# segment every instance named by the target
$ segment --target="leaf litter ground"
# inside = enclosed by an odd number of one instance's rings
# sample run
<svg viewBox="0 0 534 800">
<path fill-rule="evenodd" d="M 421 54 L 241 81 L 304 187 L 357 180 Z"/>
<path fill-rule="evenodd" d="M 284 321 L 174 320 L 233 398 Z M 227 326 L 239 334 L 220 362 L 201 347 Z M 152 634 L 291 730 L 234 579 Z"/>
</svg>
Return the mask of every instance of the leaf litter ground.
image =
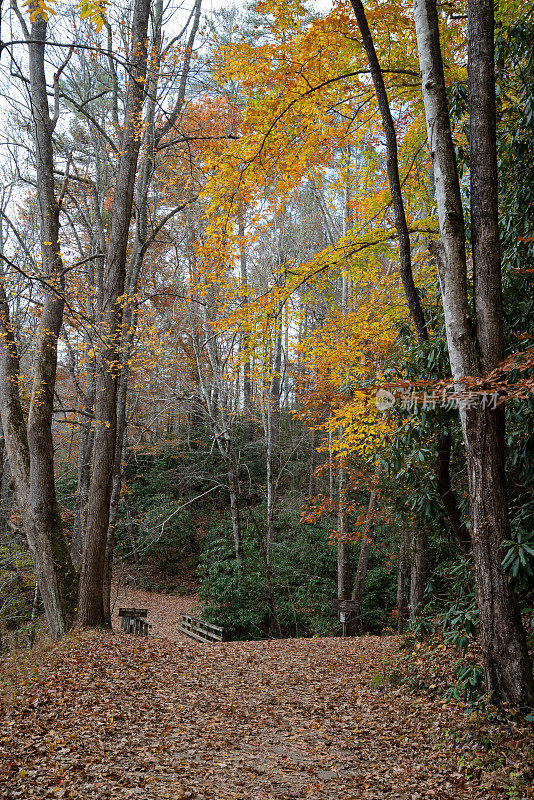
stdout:
<svg viewBox="0 0 534 800">
<path fill-rule="evenodd" d="M 257 800 L 296 798 L 366 800 L 438 798 L 442 800 L 533 796 L 527 786 L 510 795 L 510 789 L 479 770 L 459 768 L 459 742 L 466 724 L 457 706 L 442 704 L 438 697 L 415 693 L 404 685 L 374 688 L 398 661 L 398 638 L 309 639 L 226 643 L 213 645 L 139 638 L 122 634 L 92 632 L 73 635 L 46 651 L 3 709 L 0 732 L 0 798 L 53 798 L 178 800 L 182 798 L 253 798 Z"/>
</svg>

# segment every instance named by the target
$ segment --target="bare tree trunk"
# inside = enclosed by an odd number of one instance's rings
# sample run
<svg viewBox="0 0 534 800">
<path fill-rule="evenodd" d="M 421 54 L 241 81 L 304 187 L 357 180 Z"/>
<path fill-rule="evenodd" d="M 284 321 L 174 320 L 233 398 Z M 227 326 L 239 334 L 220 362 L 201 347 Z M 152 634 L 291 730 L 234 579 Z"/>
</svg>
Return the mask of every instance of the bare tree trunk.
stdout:
<svg viewBox="0 0 534 800">
<path fill-rule="evenodd" d="M 267 598 L 270 614 L 270 621 L 275 623 L 278 636 L 282 639 L 282 631 L 279 619 L 276 610 L 276 606 L 272 584 L 272 569 L 265 541 L 255 517 L 250 508 L 248 510 L 249 516 L 252 521 L 257 533 L 257 536 L 263 561 L 267 587 Z"/>
<path fill-rule="evenodd" d="M 80 427 L 78 445 L 79 449 L 77 479 L 77 490 L 75 504 L 75 514 L 70 552 L 75 567 L 79 568 L 82 558 L 86 524 L 87 506 L 89 491 L 94 435 L 93 421 L 86 421 Z M 94 400 L 94 391 L 88 393 L 92 407 Z"/>
<path fill-rule="evenodd" d="M 34 644 L 36 635 L 37 616 L 38 610 L 40 597 L 39 592 L 38 583 L 36 582 L 34 590 L 34 595 L 32 605 L 32 609 L 30 621 L 30 628 L 28 636 L 28 649 L 31 650 Z"/>
<path fill-rule="evenodd" d="M 461 518 L 457 497 L 452 487 L 450 472 L 450 464 L 452 437 L 450 432 L 446 431 L 441 437 L 438 448 L 438 458 L 436 468 L 436 481 L 438 490 L 453 530 L 462 551 L 466 556 L 471 550 L 471 538 L 469 533 Z"/>
<path fill-rule="evenodd" d="M 230 508 L 236 560 L 239 568 L 242 568 L 244 564 L 244 555 L 242 541 L 240 518 L 238 499 L 238 483 L 231 457 L 227 462 L 228 480 L 230 500 Z"/>
<path fill-rule="evenodd" d="M 6 492 L 5 491 L 7 481 L 5 480 L 6 476 L 5 467 L 5 441 L 0 421 L 0 537 L 2 537 L 6 530 L 7 526 L 7 518 L 5 496 Z"/>
<path fill-rule="evenodd" d="M 346 466 L 346 455 L 341 452 L 339 469 L 338 506 L 338 531 L 337 554 L 338 584 L 338 600 L 350 600 L 350 544 L 348 540 L 348 512 L 347 507 L 348 485 Z M 345 195 L 343 233 L 347 234 L 350 227 L 351 212 L 350 205 L 351 192 L 350 171 L 350 145 L 348 151 L 348 162 L 345 185 Z M 348 301 L 349 285 L 348 277 L 346 272 L 342 272 L 341 281 L 341 298 L 340 309 L 342 314 L 346 314 Z M 347 396 L 350 394 L 350 386 L 341 386 L 341 393 Z M 344 430 L 340 428 L 339 433 L 340 445 L 343 443 Z"/>
<path fill-rule="evenodd" d="M 231 440 L 228 435 L 223 434 L 217 438 L 220 453 L 226 466 L 228 482 L 228 488 L 230 503 L 230 511 L 234 544 L 234 549 L 236 560 L 240 570 L 244 565 L 244 555 L 242 539 L 241 520 L 239 505 L 239 481 L 234 462 L 234 455 Z"/>
<path fill-rule="evenodd" d="M 282 356 L 282 326 L 277 334 L 275 349 L 275 356 L 273 368 L 273 374 L 271 382 L 270 397 L 270 406 L 271 410 L 270 419 L 270 434 L 273 456 L 274 458 L 278 453 L 280 433 L 280 420 L 281 380 Z"/>
<path fill-rule="evenodd" d="M 435 0 L 415 0 L 415 19 L 429 147 L 433 163 L 440 233 L 440 240 L 435 252 L 439 274 L 452 376 L 459 391 L 466 376 L 485 375 L 503 359 L 502 302 L 498 226 L 494 56 L 494 13 L 492 0 L 470 0 L 468 10 L 468 58 L 470 93 L 471 206 L 473 254 L 474 321 L 469 310 L 463 210 L 450 126 Z M 471 527 L 480 623 L 480 635 L 487 687 L 497 704 L 507 700 L 515 709 L 534 706 L 534 680 L 518 604 L 501 563 L 500 545 L 510 532 L 505 481 L 504 457 L 506 452 L 503 405 L 493 410 L 480 401 L 475 404 L 461 403 L 460 414 L 465 443 L 471 507 Z"/>
<path fill-rule="evenodd" d="M 309 497 L 312 497 L 315 491 L 315 475 L 316 461 L 315 463 L 316 453 L 317 436 L 315 428 L 311 433 L 310 440 L 309 470 L 308 491 Z"/>
<path fill-rule="evenodd" d="M 413 278 L 411 255 L 411 247 L 402 194 L 398 165 L 398 153 L 396 132 L 382 73 L 367 20 L 362 0 L 351 0 L 352 5 L 361 34 L 376 94 L 386 140 L 387 169 L 396 229 L 399 243 L 400 267 L 400 275 L 409 310 L 413 320 L 417 335 L 420 340 L 428 340 L 428 335 L 424 315 L 417 290 Z"/>
<path fill-rule="evenodd" d="M 111 587 L 113 572 L 113 563 L 115 540 L 115 532 L 122 485 L 123 464 L 125 448 L 124 444 L 126 428 L 126 413 L 128 386 L 128 375 L 123 371 L 120 378 L 117 407 L 117 431 L 116 446 L 113 473 L 113 479 L 105 557 L 105 565 L 103 583 L 103 592 L 104 614 L 106 624 L 111 625 Z"/>
<path fill-rule="evenodd" d="M 405 600 L 406 584 L 407 562 L 408 540 L 408 530 L 406 526 L 403 526 L 399 552 L 399 559 L 397 583 L 396 609 L 397 611 L 397 633 L 402 634 L 404 629 L 405 615 Z"/>
<path fill-rule="evenodd" d="M 373 479 L 374 487 L 371 492 L 369 502 L 368 510 L 361 539 L 359 558 L 351 598 L 355 604 L 353 612 L 353 625 L 356 625 L 361 612 L 361 603 L 364 591 L 368 569 L 370 553 L 373 545 L 372 534 L 374 528 L 378 506 L 379 494 L 379 486 L 380 476 L 382 472 L 382 465 L 380 464 L 377 468 Z"/>
<path fill-rule="evenodd" d="M 126 512 L 126 526 L 134 560 L 137 569 L 139 569 L 140 564 L 139 560 L 139 556 L 137 550 L 134 533 L 134 526 L 131 515 L 128 499 L 127 493 L 125 498 Z"/>
<path fill-rule="evenodd" d="M 329 494 L 330 506 L 333 510 L 334 502 L 334 474 L 333 463 L 332 440 L 332 433 L 329 429 L 328 436 L 328 449 L 329 479 Z"/>
<path fill-rule="evenodd" d="M 267 417 L 267 424 L 268 430 L 267 434 L 266 455 L 266 485 L 267 495 L 266 499 L 267 503 L 266 524 L 266 536 L 268 551 L 270 554 L 270 547 L 274 537 L 274 512 L 275 500 L 273 467 L 274 463 L 272 442 L 270 432 L 270 413 L 268 410 Z"/>
<path fill-rule="evenodd" d="M 410 583 L 409 610 L 410 620 L 414 622 L 418 608 L 422 604 L 424 592 L 426 576 L 426 538 L 425 533 L 416 526 L 413 531 L 412 535 L 411 550 L 411 566 Z"/>
<path fill-rule="evenodd" d="M 93 466 L 88 505 L 86 538 L 80 578 L 79 617 L 82 626 L 91 627 L 105 624 L 103 592 L 106 547 L 115 455 L 117 417 L 116 410 L 118 379 L 121 366 L 120 346 L 121 342 L 122 305 L 120 299 L 124 293 L 127 249 L 140 140 L 138 128 L 143 104 L 147 57 L 146 45 L 150 0 L 136 0 L 133 15 L 128 91 L 124 127 L 105 266 L 102 303 L 102 327 L 104 343 L 100 352 L 95 403 L 95 432 Z"/>
<path fill-rule="evenodd" d="M 472 503 L 472 528 L 482 647 L 484 652 L 487 685 L 497 702 L 507 700 L 517 707 L 534 707 L 534 681 L 518 604 L 501 564 L 501 541 L 510 536 L 505 476 L 505 457 L 506 445 L 504 404 L 496 409 L 476 409 L 470 424 L 468 408 L 465 426 L 467 459 Z M 476 338 L 481 356 L 482 374 L 492 371 L 504 357 L 501 270 L 498 216 L 498 176 L 497 163 L 494 53 L 494 3 L 490 0 L 468 0 L 468 62 L 470 105 L 471 226 L 472 240 L 474 301 L 476 321 Z"/>
<path fill-rule="evenodd" d="M 365 49 L 376 94 L 386 140 L 388 178 L 395 218 L 395 226 L 399 240 L 400 274 L 406 299 L 414 324 L 416 336 L 420 342 L 429 340 L 425 317 L 413 277 L 410 236 L 405 213 L 398 163 L 398 153 L 396 132 L 383 77 L 366 16 L 362 0 L 351 0 L 362 38 L 362 42 Z M 454 530 L 457 526 L 457 514 L 451 496 L 447 494 L 445 509 Z"/>
<path fill-rule="evenodd" d="M 206 381 L 201 366 L 201 360 L 199 342 L 195 337 L 194 347 L 198 371 L 198 377 L 204 402 L 207 421 L 213 432 L 222 458 L 226 467 L 227 474 L 233 537 L 236 560 L 240 569 L 244 563 L 239 505 L 239 482 L 237 474 L 230 430 L 230 410 L 226 404 L 229 402 L 213 338 L 208 339 L 205 350 L 209 359 L 213 379 L 219 386 L 214 393 Z M 203 310 L 206 329 L 209 325 L 209 319 L 205 306 Z M 220 399 L 220 409 L 216 406 Z"/>
<path fill-rule="evenodd" d="M 275 492 L 276 475 L 280 461 L 279 445 L 280 431 L 280 401 L 281 379 L 282 349 L 282 327 L 276 334 L 274 363 L 268 401 L 267 416 L 267 429 L 266 434 L 267 444 L 266 451 L 267 512 L 266 519 L 266 533 L 268 552 L 271 543 L 274 539 L 274 512 L 276 499 Z"/>
<path fill-rule="evenodd" d="M 0 358 L 0 410 L 6 446 L 18 504 L 35 570 L 39 591 L 43 600 L 48 627 L 53 636 L 62 636 L 74 622 L 77 594 L 77 578 L 64 536 L 55 490 L 52 420 L 57 361 L 57 344 L 62 324 L 64 304 L 64 274 L 59 242 L 59 220 L 60 206 L 55 194 L 53 145 L 51 137 L 60 111 L 57 100 L 53 119 L 49 112 L 45 70 L 45 54 L 47 22 L 39 13 L 35 14 L 30 35 L 23 17 L 15 6 L 29 49 L 31 107 L 34 130 L 38 201 L 39 205 L 42 261 L 46 285 L 35 351 L 32 392 L 27 425 L 24 419 L 18 386 L 19 368 L 17 348 L 9 317 L 9 305 L 2 285 L 0 289 L 0 326 L 2 330 Z M 60 69 L 54 77 L 55 86 L 59 78 Z"/>
<path fill-rule="evenodd" d="M 338 599 L 342 600 L 346 600 L 350 599 L 351 586 L 350 585 L 350 544 L 348 538 L 348 522 L 347 499 L 348 487 L 347 474 L 344 462 L 344 458 L 342 456 L 339 471 L 338 514 L 337 568 L 338 574 Z"/>
<path fill-rule="evenodd" d="M 103 584 L 103 594 L 104 616 L 106 624 L 111 625 L 111 589 L 115 541 L 115 532 L 122 485 L 123 465 L 125 448 L 126 420 L 129 379 L 129 363 L 134 343 L 138 317 L 135 299 L 145 251 L 148 240 L 148 194 L 154 167 L 154 156 L 156 136 L 155 123 L 155 112 L 161 53 L 163 5 L 163 0 L 156 0 L 152 17 L 153 25 L 151 56 L 152 67 L 147 80 L 147 90 L 148 100 L 145 124 L 145 151 L 139 170 L 139 175 L 136 188 L 136 229 L 132 252 L 125 278 L 125 287 L 128 300 L 124 308 L 122 320 L 121 367 L 117 394 L 115 451 L 105 557 Z"/>
<path fill-rule="evenodd" d="M 248 290 L 247 257 L 244 239 L 245 231 L 245 225 L 244 212 L 241 207 L 238 218 L 240 246 L 240 259 L 241 281 L 243 292 L 243 303 L 248 304 Z M 243 364 L 243 408 L 245 417 L 249 416 L 251 412 L 252 402 L 252 395 L 251 372 L 250 356 L 246 354 Z M 245 335 L 243 341 L 243 349 L 246 353 L 249 343 L 248 336 Z M 249 423 L 248 428 L 249 439 L 251 435 L 251 427 Z"/>
</svg>

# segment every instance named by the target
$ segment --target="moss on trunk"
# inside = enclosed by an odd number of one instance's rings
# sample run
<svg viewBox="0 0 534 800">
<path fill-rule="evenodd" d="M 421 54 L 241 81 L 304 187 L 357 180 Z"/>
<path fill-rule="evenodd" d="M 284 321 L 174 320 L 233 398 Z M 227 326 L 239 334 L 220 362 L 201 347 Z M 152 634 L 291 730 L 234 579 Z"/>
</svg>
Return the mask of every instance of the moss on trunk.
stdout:
<svg viewBox="0 0 534 800">
<path fill-rule="evenodd" d="M 79 579 L 71 558 L 64 534 L 63 525 L 60 512 L 56 500 L 53 511 L 51 530 L 51 546 L 57 571 L 62 610 L 67 631 L 73 626 L 76 618 L 78 598 L 78 589 Z"/>
</svg>

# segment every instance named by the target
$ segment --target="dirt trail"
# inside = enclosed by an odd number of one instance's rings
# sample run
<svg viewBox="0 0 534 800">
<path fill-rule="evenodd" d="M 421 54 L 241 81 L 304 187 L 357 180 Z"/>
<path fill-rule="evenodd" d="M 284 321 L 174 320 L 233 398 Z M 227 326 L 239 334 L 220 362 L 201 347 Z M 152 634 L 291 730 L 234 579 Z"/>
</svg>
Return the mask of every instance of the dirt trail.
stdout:
<svg viewBox="0 0 534 800">
<path fill-rule="evenodd" d="M 458 747 L 445 735 L 458 719 L 458 710 L 426 697 L 416 697 L 403 688 L 373 689 L 398 649 L 396 637 L 239 642 L 210 645 L 92 632 L 67 638 L 54 649 L 40 668 L 40 675 L 23 686 L 16 703 L 8 709 L 0 731 L 0 797 L 10 799 L 66 798 L 70 800 L 179 800 L 183 798 L 232 800 L 289 800 L 293 798 L 316 798 L 320 800 L 459 800 L 507 797 L 476 779 L 466 779 L 457 770 Z"/>
</svg>

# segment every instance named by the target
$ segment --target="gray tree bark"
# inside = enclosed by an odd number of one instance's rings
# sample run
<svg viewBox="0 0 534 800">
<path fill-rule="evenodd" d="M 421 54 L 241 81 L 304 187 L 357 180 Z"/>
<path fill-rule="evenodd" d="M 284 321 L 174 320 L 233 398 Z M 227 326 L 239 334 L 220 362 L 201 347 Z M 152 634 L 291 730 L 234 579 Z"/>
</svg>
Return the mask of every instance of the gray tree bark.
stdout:
<svg viewBox="0 0 534 800">
<path fill-rule="evenodd" d="M 378 465 L 373 481 L 375 485 L 370 494 L 369 504 L 361 540 L 360 551 L 358 563 L 351 598 L 355 603 L 354 612 L 354 622 L 356 623 L 360 615 L 361 603 L 365 587 L 371 549 L 373 544 L 372 535 L 375 523 L 379 497 L 379 490 L 378 485 L 382 471 L 382 465 Z"/>
<path fill-rule="evenodd" d="M 348 517 L 347 504 L 348 486 L 347 473 L 343 457 L 342 456 L 339 471 L 338 500 L 338 530 L 337 553 L 338 595 L 338 599 L 342 600 L 346 600 L 350 599 L 351 586 L 350 583 L 350 544 L 348 538 Z"/>
<path fill-rule="evenodd" d="M 238 220 L 240 243 L 240 260 L 241 282 L 243 290 L 243 303 L 248 303 L 248 288 L 247 257 L 244 239 L 245 231 L 244 209 L 240 208 Z M 250 417 L 252 406 L 252 393 L 251 370 L 250 356 L 246 354 L 243 364 L 243 409 L 245 417 Z M 243 339 L 243 350 L 246 352 L 248 348 L 249 340 L 246 334 Z M 248 437 L 250 438 L 252 434 L 250 422 L 248 422 Z"/>
<path fill-rule="evenodd" d="M 201 0 L 196 0 L 192 13 L 193 23 L 188 37 L 178 94 L 171 116 L 172 124 L 167 120 L 160 129 L 156 129 L 156 112 L 161 63 L 163 12 L 163 0 L 155 0 L 152 16 L 151 67 L 147 80 L 146 94 L 148 98 L 145 119 L 143 142 L 144 154 L 140 165 L 135 194 L 136 223 L 134 240 L 125 278 L 125 300 L 122 317 L 121 366 L 117 396 L 115 452 L 106 546 L 103 586 L 104 617 L 107 624 L 111 624 L 111 588 L 116 526 L 122 483 L 129 379 L 129 362 L 134 344 L 138 317 L 136 295 L 145 253 L 155 234 L 149 235 L 149 191 L 153 175 L 157 145 L 176 122 L 183 107 L 191 60 L 191 54 L 199 23 Z M 159 222 L 156 231 L 164 223 Z"/>
<path fill-rule="evenodd" d="M 341 453 L 339 468 L 338 501 L 338 531 L 337 554 L 338 586 L 338 599 L 343 600 L 350 598 L 350 544 L 348 538 L 348 477 L 346 467 L 346 455 Z M 350 204 L 351 196 L 350 155 L 350 146 L 348 152 L 349 163 L 347 170 L 345 186 L 343 234 L 347 234 L 351 226 L 351 208 Z M 342 314 L 346 314 L 348 309 L 349 281 L 347 273 L 343 271 L 341 277 L 341 297 L 340 310 Z M 346 385 L 341 387 L 341 391 L 346 397 L 350 396 L 350 386 Z M 342 442 L 344 431 L 341 427 L 339 433 L 340 442 Z"/>
<path fill-rule="evenodd" d="M 410 582 L 409 605 L 409 616 L 411 621 L 415 620 L 417 611 L 423 600 L 426 576 L 426 537 L 424 532 L 416 526 L 413 531 L 411 545 L 411 563 Z"/>
<path fill-rule="evenodd" d="M 498 224 L 494 58 L 494 13 L 492 0 L 470 0 L 468 8 L 468 59 L 470 94 L 471 200 L 474 316 L 470 312 L 467 288 L 467 269 L 463 211 L 449 119 L 436 4 L 434 0 L 416 0 L 414 5 L 416 28 L 429 147 L 433 162 L 440 235 L 435 251 L 444 310 L 449 356 L 453 378 L 459 391 L 464 377 L 488 374 L 503 358 L 502 306 Z M 480 622 L 480 635 L 487 687 L 496 703 L 506 701 L 516 708 L 532 707 L 534 703 L 534 680 L 518 604 L 501 563 L 500 543 L 510 535 L 504 467 L 505 445 L 503 406 L 493 410 L 480 402 L 473 404 L 465 402 L 459 405 L 465 445 L 470 497 L 472 542 Z"/>
<path fill-rule="evenodd" d="M 227 467 L 231 517 L 234 542 L 234 549 L 237 563 L 239 568 L 242 568 L 244 564 L 244 556 L 239 509 L 238 501 L 239 497 L 238 479 L 233 462 L 231 451 L 227 458 Z"/>
<path fill-rule="evenodd" d="M 428 340 L 428 335 L 424 314 L 413 278 L 410 237 L 404 208 L 398 163 L 398 152 L 396 132 L 383 77 L 366 16 L 362 0 L 351 0 L 352 5 L 361 34 L 376 94 L 386 140 L 387 169 L 396 229 L 399 243 L 400 275 L 409 310 L 412 317 L 417 335 L 420 340 Z"/>
<path fill-rule="evenodd" d="M 448 516 L 453 532 L 464 555 L 470 554 L 471 549 L 471 536 L 461 517 L 457 496 L 452 486 L 450 471 L 450 466 L 452 439 L 451 433 L 447 431 L 441 436 L 438 447 L 438 456 L 436 468 L 436 480 L 437 488 Z"/>
<path fill-rule="evenodd" d="M 31 399 L 27 424 L 24 419 L 18 386 L 19 366 L 17 347 L 9 315 L 9 306 L 2 283 L 0 290 L 0 325 L 2 332 L 0 351 L 0 411 L 7 452 L 17 500 L 32 559 L 50 633 L 56 637 L 63 635 L 74 622 L 77 593 L 77 580 L 65 539 L 55 491 L 52 428 L 53 403 L 57 362 L 57 344 L 62 324 L 64 304 L 64 274 L 59 243 L 59 222 L 60 206 L 55 190 L 52 134 L 59 114 L 57 98 L 53 117 L 50 116 L 45 73 L 45 57 L 47 22 L 37 13 L 29 31 L 23 17 L 14 6 L 28 43 L 30 72 L 30 96 L 34 133 L 38 201 L 39 207 L 43 277 L 46 282 L 35 350 Z M 60 71 L 53 77 L 56 86 Z"/>
<path fill-rule="evenodd" d="M 87 527 L 80 578 L 79 618 L 82 626 L 91 627 L 105 624 L 103 592 L 106 546 L 113 479 L 117 426 L 116 410 L 118 382 L 121 365 L 122 297 L 125 287 L 126 259 L 140 141 L 140 122 L 144 98 L 147 60 L 147 35 L 150 0 L 136 0 L 133 12 L 128 88 L 124 125 L 108 242 L 103 282 L 102 309 L 102 335 L 104 343 L 99 353 L 99 367 L 96 383 L 95 414 L 95 432 L 92 474 L 88 502 Z"/>
<path fill-rule="evenodd" d="M 384 132 L 386 136 L 387 170 L 395 218 L 395 225 L 399 241 L 400 273 L 406 299 L 414 324 L 416 336 L 420 343 L 429 339 L 424 313 L 413 278 L 410 237 L 406 219 L 398 163 L 398 152 L 396 132 L 382 73 L 367 20 L 362 0 L 351 0 L 362 37 L 362 41 L 367 57 L 380 111 Z M 458 508 L 454 494 L 448 493 L 442 496 L 446 512 L 455 533 L 462 529 Z M 439 465 L 446 467 L 442 460 Z"/>
<path fill-rule="evenodd" d="M 399 552 L 399 558 L 397 582 L 396 608 L 397 614 L 397 633 L 402 634 L 404 629 L 405 617 L 405 601 L 406 585 L 407 563 L 408 537 L 408 530 L 406 526 L 403 526 Z"/>
<path fill-rule="evenodd" d="M 232 528 L 235 555 L 239 570 L 244 566 L 244 558 L 239 503 L 239 481 L 236 464 L 236 458 L 233 447 L 231 432 L 233 415 L 228 384 L 224 379 L 214 337 L 209 336 L 204 344 L 210 367 L 213 386 L 209 385 L 202 367 L 201 345 L 199 337 L 194 336 L 194 348 L 198 372 L 198 378 L 203 398 L 206 420 L 212 431 L 227 472 Z M 203 305 L 203 310 L 205 329 L 209 330 L 210 322 L 207 307 Z"/>
<path fill-rule="evenodd" d="M 74 564 L 77 569 L 80 567 L 83 553 L 83 544 L 85 535 L 87 514 L 87 505 L 89 492 L 94 435 L 93 419 L 89 419 L 80 426 L 78 442 L 77 490 L 75 504 L 75 514 L 70 552 Z M 94 403 L 94 375 L 89 368 L 87 374 L 88 385 L 86 395 L 86 411 L 91 414 Z"/>
<path fill-rule="evenodd" d="M 148 240 L 148 195 L 154 167 L 156 133 L 155 128 L 155 112 L 161 55 L 163 4 L 162 0 L 156 0 L 153 13 L 153 31 L 151 47 L 151 58 L 152 68 L 147 79 L 147 93 L 148 99 L 145 123 L 144 142 L 144 156 L 140 165 L 135 194 L 136 220 L 135 235 L 131 255 L 125 277 L 125 289 L 126 301 L 123 307 L 121 345 L 120 351 L 121 367 L 117 392 L 116 419 L 116 435 L 108 525 L 106 544 L 103 583 L 103 597 L 104 617 L 106 624 L 111 625 L 111 590 L 115 541 L 115 532 L 122 487 L 123 463 L 125 452 L 126 420 L 129 378 L 129 362 L 134 343 L 137 321 L 137 308 L 135 299 L 144 256 Z"/>
<path fill-rule="evenodd" d="M 62 636 L 74 622 L 77 594 L 77 580 L 65 539 L 56 496 L 54 477 L 54 450 L 52 438 L 52 415 L 57 362 L 57 344 L 63 319 L 64 299 L 64 274 L 59 245 L 59 221 L 60 205 L 55 192 L 52 134 L 59 115 L 58 98 L 51 118 L 48 103 L 45 69 L 47 22 L 40 14 L 36 15 L 29 32 L 23 17 L 15 6 L 28 46 L 30 69 L 30 98 L 33 123 L 43 271 L 46 283 L 34 357 L 32 391 L 28 421 L 24 420 L 18 387 L 19 367 L 17 348 L 9 316 L 9 305 L 2 285 L 0 289 L 0 326 L 3 330 L 0 358 L 0 410 L 9 462 L 17 500 L 30 550 L 50 632 L 54 636 Z M 53 78 L 56 87 L 62 67 Z"/>
</svg>

